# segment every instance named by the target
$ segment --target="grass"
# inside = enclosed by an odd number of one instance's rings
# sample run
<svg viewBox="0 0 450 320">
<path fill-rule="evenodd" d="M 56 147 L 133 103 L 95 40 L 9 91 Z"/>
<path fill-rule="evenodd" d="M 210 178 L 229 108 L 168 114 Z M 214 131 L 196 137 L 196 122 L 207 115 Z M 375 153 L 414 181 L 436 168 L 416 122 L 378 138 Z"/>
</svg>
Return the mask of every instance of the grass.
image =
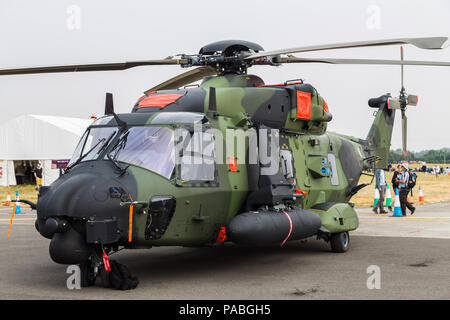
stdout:
<svg viewBox="0 0 450 320">
<path fill-rule="evenodd" d="M 412 202 L 419 205 L 418 196 L 419 194 L 418 189 L 419 185 L 422 188 L 425 202 L 419 204 L 425 204 L 446 201 L 450 201 L 450 176 L 441 174 L 437 178 L 433 175 L 428 173 L 425 175 L 422 173 L 418 173 L 417 184 L 413 191 L 413 197 L 410 197 Z M 7 195 L 8 191 L 11 193 L 11 198 L 15 200 L 15 193 L 18 189 L 20 199 L 26 199 L 36 203 L 37 199 L 38 191 L 35 190 L 35 185 L 18 185 L 14 186 L 4 187 L 0 186 L 0 205 L 3 205 Z M 359 191 L 351 200 L 357 206 L 370 206 L 373 204 L 374 196 L 374 191 L 375 179 L 373 184 L 366 187 Z M 371 177 L 363 175 L 360 180 L 360 183 L 370 183 Z M 392 188 L 392 186 L 390 182 L 393 174 L 392 172 L 386 172 L 386 179 Z M 410 165 L 410 168 L 414 168 L 419 165 Z M 391 188 L 392 197 L 394 198 L 394 192 Z M 427 164 L 428 167 L 432 167 L 434 164 Z M 449 165 L 444 165 L 440 164 L 440 166 L 444 166 L 444 168 Z M 21 205 L 26 206 L 28 205 L 22 203 Z"/>
<path fill-rule="evenodd" d="M 11 194 L 11 199 L 13 200 L 15 199 L 16 191 L 19 191 L 19 198 L 29 200 L 35 203 L 37 202 L 38 191 L 35 190 L 36 186 L 37 185 L 32 185 L 26 184 L 28 185 L 20 185 L 5 187 L 4 186 L 0 186 L 0 205 L 4 205 L 8 192 L 8 190 Z M 27 207 L 29 206 L 21 202 L 21 206 L 23 206 Z"/>
</svg>

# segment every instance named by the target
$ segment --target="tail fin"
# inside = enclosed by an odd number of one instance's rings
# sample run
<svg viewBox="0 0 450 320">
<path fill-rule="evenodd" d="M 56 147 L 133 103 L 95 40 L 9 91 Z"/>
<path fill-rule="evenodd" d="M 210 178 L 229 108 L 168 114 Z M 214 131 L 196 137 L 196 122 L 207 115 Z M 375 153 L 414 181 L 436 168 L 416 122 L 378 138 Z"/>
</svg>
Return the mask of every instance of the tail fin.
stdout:
<svg viewBox="0 0 450 320">
<path fill-rule="evenodd" d="M 376 156 L 382 159 L 376 162 L 376 168 L 387 168 L 389 157 L 389 153 L 395 116 L 395 109 L 388 109 L 388 99 L 391 94 L 386 94 L 376 98 L 370 99 L 368 103 L 370 107 L 378 109 L 373 123 L 366 139 L 369 154 L 367 156 Z"/>
</svg>

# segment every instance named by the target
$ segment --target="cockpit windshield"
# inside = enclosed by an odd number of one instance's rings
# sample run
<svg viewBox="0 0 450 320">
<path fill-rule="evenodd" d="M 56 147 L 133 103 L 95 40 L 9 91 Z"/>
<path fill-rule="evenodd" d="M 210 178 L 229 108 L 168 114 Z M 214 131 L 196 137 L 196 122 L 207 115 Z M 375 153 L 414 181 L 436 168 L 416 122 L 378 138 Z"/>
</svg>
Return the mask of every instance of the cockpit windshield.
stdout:
<svg viewBox="0 0 450 320">
<path fill-rule="evenodd" d="M 90 160 L 97 159 L 100 154 L 114 137 L 118 131 L 118 127 L 92 127 L 86 131 L 80 140 L 70 161 L 68 167 L 74 165 L 75 163 Z"/>
<path fill-rule="evenodd" d="M 141 127 L 133 127 L 123 133 L 109 154 L 112 160 L 142 167 L 152 171 L 170 179 L 175 166 L 174 132 L 170 128 L 164 127 L 145 126 Z"/>
<path fill-rule="evenodd" d="M 120 128 L 114 127 L 97 127 L 93 126 L 87 130 L 81 139 L 67 168 L 72 167 L 80 162 L 98 159 L 103 152 L 108 147 L 110 149 L 103 159 L 111 161 L 122 170 L 126 170 L 125 167 L 120 166 L 119 162 L 139 166 L 159 174 L 170 180 L 175 167 L 175 159 L 174 134 L 173 130 L 167 127 L 145 126 L 140 126 L 132 127 L 121 133 L 120 137 L 115 137 Z M 113 144 L 110 148 L 107 146 Z"/>
</svg>

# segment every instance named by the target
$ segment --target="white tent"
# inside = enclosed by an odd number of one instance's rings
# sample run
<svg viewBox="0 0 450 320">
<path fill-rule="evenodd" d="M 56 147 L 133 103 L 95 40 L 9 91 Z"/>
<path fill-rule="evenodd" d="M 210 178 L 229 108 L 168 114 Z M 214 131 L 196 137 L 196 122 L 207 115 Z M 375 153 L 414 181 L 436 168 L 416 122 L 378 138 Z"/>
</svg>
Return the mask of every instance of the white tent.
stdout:
<svg viewBox="0 0 450 320">
<path fill-rule="evenodd" d="M 73 118 L 41 115 L 23 115 L 0 124 L 0 186 L 15 185 L 16 181 L 14 166 L 14 160 L 37 160 L 42 164 L 43 172 L 43 185 L 50 185 L 59 175 L 59 169 L 52 168 L 52 160 L 66 160 L 70 159 L 81 135 L 92 122 L 92 120 L 86 119 Z"/>
</svg>

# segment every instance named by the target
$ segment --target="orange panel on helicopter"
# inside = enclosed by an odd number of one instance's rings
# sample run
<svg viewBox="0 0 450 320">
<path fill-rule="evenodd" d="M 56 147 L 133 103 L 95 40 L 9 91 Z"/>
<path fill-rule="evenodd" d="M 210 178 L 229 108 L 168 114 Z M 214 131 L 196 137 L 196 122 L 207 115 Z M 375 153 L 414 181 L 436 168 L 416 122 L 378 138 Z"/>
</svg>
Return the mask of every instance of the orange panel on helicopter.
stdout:
<svg viewBox="0 0 450 320">
<path fill-rule="evenodd" d="M 164 107 L 172 103 L 173 103 L 183 96 L 183 94 L 150 94 L 152 95 L 146 97 L 139 102 L 138 107 L 138 108 L 149 107 Z"/>
<path fill-rule="evenodd" d="M 296 117 L 300 119 L 311 119 L 311 94 L 309 93 L 304 92 L 300 91 L 297 91 L 297 113 Z"/>
</svg>

